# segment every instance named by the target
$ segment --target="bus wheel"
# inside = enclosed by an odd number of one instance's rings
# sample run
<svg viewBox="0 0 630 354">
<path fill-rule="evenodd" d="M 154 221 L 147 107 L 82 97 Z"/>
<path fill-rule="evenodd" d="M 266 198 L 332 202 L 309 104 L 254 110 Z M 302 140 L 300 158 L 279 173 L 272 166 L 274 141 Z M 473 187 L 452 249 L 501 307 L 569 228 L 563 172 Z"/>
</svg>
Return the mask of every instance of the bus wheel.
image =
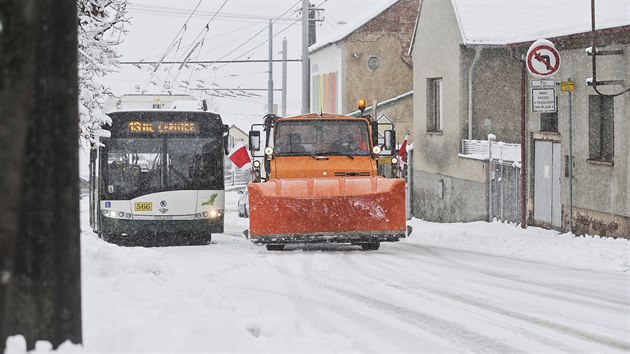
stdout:
<svg viewBox="0 0 630 354">
<path fill-rule="evenodd" d="M 211 238 L 212 238 L 211 234 L 207 233 L 209 234 L 199 234 L 191 235 L 189 244 L 194 245 L 206 245 L 211 243 Z"/>
<path fill-rule="evenodd" d="M 272 251 L 282 251 L 285 247 L 285 245 L 283 244 L 267 244 L 266 246 L 267 250 Z"/>
</svg>

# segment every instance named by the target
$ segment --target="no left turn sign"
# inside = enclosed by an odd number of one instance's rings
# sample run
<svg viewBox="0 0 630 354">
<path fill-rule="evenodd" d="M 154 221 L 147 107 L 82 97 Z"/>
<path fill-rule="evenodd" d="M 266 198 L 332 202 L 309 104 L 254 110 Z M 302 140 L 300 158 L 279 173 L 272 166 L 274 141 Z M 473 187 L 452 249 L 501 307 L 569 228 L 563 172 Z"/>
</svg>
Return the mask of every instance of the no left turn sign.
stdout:
<svg viewBox="0 0 630 354">
<path fill-rule="evenodd" d="M 556 73 L 560 66 L 560 56 L 553 43 L 547 40 L 538 40 L 529 47 L 526 60 L 528 71 L 533 75 L 539 77 L 547 77 Z"/>
</svg>

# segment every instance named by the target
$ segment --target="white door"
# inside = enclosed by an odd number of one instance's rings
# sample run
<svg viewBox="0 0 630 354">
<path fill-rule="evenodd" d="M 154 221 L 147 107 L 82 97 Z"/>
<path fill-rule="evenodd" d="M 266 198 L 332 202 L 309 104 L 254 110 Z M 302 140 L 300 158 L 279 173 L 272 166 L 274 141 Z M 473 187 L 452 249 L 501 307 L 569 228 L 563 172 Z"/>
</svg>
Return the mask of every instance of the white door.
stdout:
<svg viewBox="0 0 630 354">
<path fill-rule="evenodd" d="M 561 212 L 562 210 L 560 188 L 561 168 L 561 147 L 559 143 L 543 141 L 535 141 L 535 172 L 534 195 L 534 218 L 538 221 L 548 223 L 555 227 L 561 227 Z"/>
</svg>

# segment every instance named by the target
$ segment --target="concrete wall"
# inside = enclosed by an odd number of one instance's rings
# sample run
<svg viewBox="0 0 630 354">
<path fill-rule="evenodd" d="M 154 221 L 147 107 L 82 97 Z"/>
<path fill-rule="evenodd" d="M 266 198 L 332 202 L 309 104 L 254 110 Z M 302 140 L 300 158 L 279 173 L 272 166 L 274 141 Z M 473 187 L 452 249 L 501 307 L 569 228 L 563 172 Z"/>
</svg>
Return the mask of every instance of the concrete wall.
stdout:
<svg viewBox="0 0 630 354">
<path fill-rule="evenodd" d="M 486 168 L 483 162 L 458 158 L 460 140 L 465 129 L 466 106 L 462 102 L 466 97 L 467 90 L 462 90 L 461 80 L 467 73 L 462 73 L 460 63 L 461 52 L 462 39 L 452 6 L 450 1 L 434 0 L 423 0 L 422 7 L 412 54 L 414 66 L 413 76 L 414 100 L 414 143 L 413 168 L 412 215 L 428 220 L 445 222 L 483 219 L 487 203 L 485 196 Z M 443 124 L 442 133 L 427 132 L 427 78 L 443 78 Z M 446 179 L 451 182 L 445 183 L 445 198 L 437 198 L 438 181 Z M 477 197 L 470 198 L 465 195 Z"/>
<path fill-rule="evenodd" d="M 412 87 L 412 69 L 402 59 L 401 54 L 406 49 L 402 46 L 404 42 L 397 34 L 373 33 L 355 34 L 343 42 L 345 69 L 343 79 L 345 86 L 343 91 L 342 108 L 344 113 L 355 111 L 357 107 L 357 99 L 364 98 L 369 105 L 375 100 L 381 102 L 410 91 Z M 368 65 L 370 58 L 376 58 L 380 63 L 378 68 L 373 70 Z M 411 32 L 406 35 L 411 37 Z"/>
<path fill-rule="evenodd" d="M 344 113 L 355 111 L 357 107 L 357 99 L 364 98 L 369 106 L 375 101 L 382 102 L 408 92 L 412 90 L 412 63 L 408 52 L 420 0 L 401 0 L 392 6 L 341 41 L 343 49 L 344 66 L 343 81 L 345 85 L 343 90 L 342 109 Z M 412 121 L 412 101 L 406 99 L 379 112 L 384 113 L 392 120 L 401 139 L 411 129 Z M 370 68 L 369 63 L 370 58 L 376 58 L 379 62 L 378 68 Z"/>
<path fill-rule="evenodd" d="M 496 135 L 498 141 L 509 143 L 520 143 L 520 60 L 512 58 L 506 47 L 490 47 L 481 49 L 479 58 L 475 66 L 473 74 L 473 130 L 472 139 L 481 140 L 487 140 L 488 133 Z M 469 48 L 466 52 L 466 61 L 462 68 L 468 70 L 475 52 Z M 462 72 L 462 85 L 467 86 L 462 90 L 467 92 L 468 81 L 468 72 Z M 468 133 L 461 137 L 467 139 Z M 465 106 L 468 110 L 467 98 Z"/>
</svg>

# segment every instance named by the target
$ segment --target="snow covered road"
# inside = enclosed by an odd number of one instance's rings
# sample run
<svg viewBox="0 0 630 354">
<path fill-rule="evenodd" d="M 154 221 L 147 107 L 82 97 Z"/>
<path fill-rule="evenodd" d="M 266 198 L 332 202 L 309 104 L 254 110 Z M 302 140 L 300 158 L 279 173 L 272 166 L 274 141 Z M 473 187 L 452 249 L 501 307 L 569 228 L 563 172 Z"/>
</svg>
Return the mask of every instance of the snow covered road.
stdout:
<svg viewBox="0 0 630 354">
<path fill-rule="evenodd" d="M 378 251 L 364 252 L 357 246 L 292 246 L 281 252 L 271 252 L 244 239 L 242 233 L 248 220 L 236 217 L 236 193 L 229 192 L 226 233 L 213 238 L 213 244 L 205 246 L 157 248 L 122 248 L 102 242 L 89 230 L 86 219 L 83 223 L 83 277 L 84 347 L 64 344 L 59 351 L 68 352 L 462 352 L 517 353 L 521 352 L 626 353 L 630 350 L 629 241 L 574 237 L 536 228 L 523 229 L 498 223 L 436 224 L 413 220 L 414 232 L 411 238 L 397 243 L 383 243 Z M 23 352 L 20 337 L 12 337 L 8 352 Z"/>
</svg>

